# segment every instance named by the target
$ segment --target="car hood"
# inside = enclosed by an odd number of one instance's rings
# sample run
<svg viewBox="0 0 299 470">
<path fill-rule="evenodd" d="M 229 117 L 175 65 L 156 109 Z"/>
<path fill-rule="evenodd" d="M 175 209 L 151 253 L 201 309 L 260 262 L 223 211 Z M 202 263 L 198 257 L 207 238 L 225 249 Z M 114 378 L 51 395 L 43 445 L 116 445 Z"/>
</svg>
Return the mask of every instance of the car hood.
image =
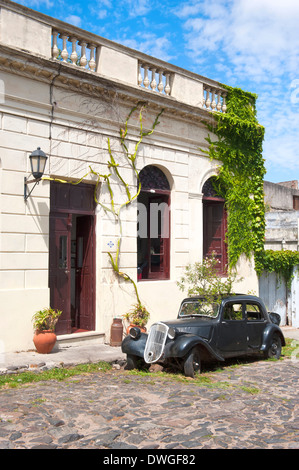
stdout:
<svg viewBox="0 0 299 470">
<path fill-rule="evenodd" d="M 192 317 L 188 318 L 176 319 L 172 321 L 161 322 L 169 327 L 173 327 L 177 332 L 181 333 L 194 334 L 198 336 L 202 337 L 206 339 L 210 339 L 212 330 L 214 325 L 215 325 L 216 319 L 213 319 L 205 317 Z"/>
</svg>

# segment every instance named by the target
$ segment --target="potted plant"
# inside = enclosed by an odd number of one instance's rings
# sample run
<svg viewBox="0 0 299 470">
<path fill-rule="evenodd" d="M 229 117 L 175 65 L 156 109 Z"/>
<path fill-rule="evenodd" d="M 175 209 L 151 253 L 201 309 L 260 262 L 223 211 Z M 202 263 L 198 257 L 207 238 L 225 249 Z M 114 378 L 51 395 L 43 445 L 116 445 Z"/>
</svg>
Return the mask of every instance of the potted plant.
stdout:
<svg viewBox="0 0 299 470">
<path fill-rule="evenodd" d="M 136 303 L 130 311 L 123 315 L 124 319 L 128 321 L 130 323 L 127 329 L 127 334 L 131 328 L 135 326 L 139 327 L 143 332 L 147 331 L 145 326 L 147 323 L 149 319 L 150 315 L 146 308 L 146 307 L 139 303 Z"/>
<path fill-rule="evenodd" d="M 51 352 L 56 342 L 55 326 L 59 318 L 62 313 L 62 311 L 49 308 L 45 308 L 38 311 L 34 314 L 32 319 L 33 321 L 34 334 L 33 341 L 36 348 L 37 352 L 42 354 L 46 354 Z"/>
</svg>

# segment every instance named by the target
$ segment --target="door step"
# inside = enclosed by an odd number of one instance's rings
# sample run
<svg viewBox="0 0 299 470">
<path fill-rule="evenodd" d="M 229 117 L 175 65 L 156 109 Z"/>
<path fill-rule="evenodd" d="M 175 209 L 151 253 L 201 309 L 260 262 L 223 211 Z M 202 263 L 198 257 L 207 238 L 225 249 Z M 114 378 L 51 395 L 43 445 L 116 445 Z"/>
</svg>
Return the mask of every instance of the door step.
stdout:
<svg viewBox="0 0 299 470">
<path fill-rule="evenodd" d="M 65 348 L 76 346 L 104 344 L 105 338 L 105 334 L 97 332 L 91 331 L 93 332 L 87 331 L 89 332 L 78 332 L 70 334 L 62 335 L 58 335 L 55 347 L 60 349 Z"/>
</svg>

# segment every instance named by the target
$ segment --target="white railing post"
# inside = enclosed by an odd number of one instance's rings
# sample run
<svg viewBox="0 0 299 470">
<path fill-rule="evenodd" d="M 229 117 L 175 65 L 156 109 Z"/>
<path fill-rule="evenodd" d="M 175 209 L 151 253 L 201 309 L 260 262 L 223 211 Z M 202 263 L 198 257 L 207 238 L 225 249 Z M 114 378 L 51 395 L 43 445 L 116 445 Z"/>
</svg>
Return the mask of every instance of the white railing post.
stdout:
<svg viewBox="0 0 299 470">
<path fill-rule="evenodd" d="M 89 68 L 92 72 L 94 72 L 96 67 L 95 54 L 96 45 L 92 44 L 88 44 L 88 48 L 90 49 L 90 53 Z"/>
<path fill-rule="evenodd" d="M 59 53 L 59 49 L 57 43 L 58 31 L 53 30 L 53 34 L 52 32 L 53 37 L 52 54 L 52 58 L 55 59 L 58 57 Z"/>
<path fill-rule="evenodd" d="M 72 52 L 70 58 L 72 62 L 73 65 L 77 65 L 78 55 L 76 50 L 77 42 L 77 38 L 76 38 L 73 36 L 68 39 L 72 42 Z"/>
<path fill-rule="evenodd" d="M 69 52 L 68 54 L 66 43 L 68 36 L 66 33 L 61 33 L 60 36 L 63 42 L 63 50 L 62 48 L 61 56 L 63 60 L 63 62 L 67 62 L 68 56 L 69 58 Z"/>
</svg>

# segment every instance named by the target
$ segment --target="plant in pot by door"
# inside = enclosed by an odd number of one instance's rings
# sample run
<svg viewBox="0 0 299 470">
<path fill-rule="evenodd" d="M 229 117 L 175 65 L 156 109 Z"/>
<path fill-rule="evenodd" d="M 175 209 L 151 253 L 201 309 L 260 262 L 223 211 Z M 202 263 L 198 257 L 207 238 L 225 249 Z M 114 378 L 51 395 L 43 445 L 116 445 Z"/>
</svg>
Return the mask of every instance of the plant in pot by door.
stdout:
<svg viewBox="0 0 299 470">
<path fill-rule="evenodd" d="M 127 335 L 131 327 L 137 326 L 138 327 L 144 332 L 146 331 L 146 327 L 145 327 L 149 319 L 150 315 L 146 308 L 146 307 L 139 303 L 138 303 L 133 306 L 132 310 L 123 315 L 124 319 L 130 323 L 128 327 L 127 328 Z"/>
<path fill-rule="evenodd" d="M 59 318 L 62 313 L 62 311 L 49 308 L 45 308 L 38 311 L 34 314 L 32 319 L 33 321 L 34 334 L 33 341 L 36 348 L 37 352 L 43 354 L 47 354 L 51 352 L 56 342 L 55 326 Z"/>
</svg>

